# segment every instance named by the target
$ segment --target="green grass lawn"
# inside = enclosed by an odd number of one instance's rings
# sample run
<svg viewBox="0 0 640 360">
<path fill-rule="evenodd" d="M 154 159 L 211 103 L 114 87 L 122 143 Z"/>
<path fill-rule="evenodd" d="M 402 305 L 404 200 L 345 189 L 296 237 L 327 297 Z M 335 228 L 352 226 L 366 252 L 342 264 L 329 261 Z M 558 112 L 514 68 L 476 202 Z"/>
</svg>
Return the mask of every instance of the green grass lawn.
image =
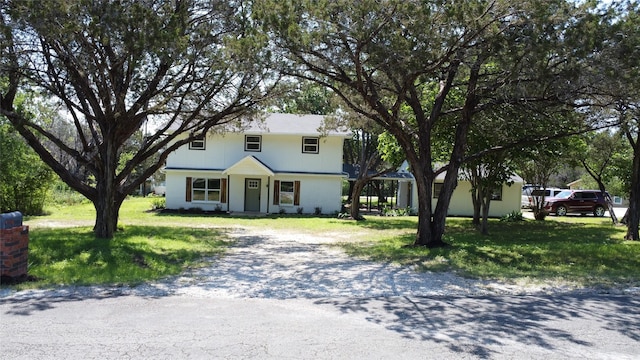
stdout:
<svg viewBox="0 0 640 360">
<path fill-rule="evenodd" d="M 527 278 L 536 281 L 560 280 L 586 286 L 602 285 L 607 286 L 640 284 L 640 243 L 622 240 L 626 229 L 611 225 L 609 221 L 598 218 L 548 218 L 545 222 L 529 221 L 509 223 L 492 220 L 490 224 L 490 236 L 482 236 L 475 231 L 470 219 L 456 218 L 448 219 L 445 241 L 452 245 L 448 248 L 432 250 L 407 246 L 413 243 L 416 236 L 412 233 L 365 242 L 342 244 L 349 254 L 368 258 L 378 261 L 388 261 L 413 266 L 426 271 L 455 271 L 459 274 L 476 278 L 489 278 L 506 280 Z"/>
<path fill-rule="evenodd" d="M 119 229 L 113 240 L 96 239 L 91 230 L 96 212 L 90 203 L 49 209 L 50 215 L 25 218 L 25 225 L 30 225 L 29 274 L 40 280 L 22 284 L 17 288 L 54 286 L 60 284 L 74 285 L 97 284 L 135 284 L 177 274 L 189 267 L 201 266 L 203 258 L 222 254 L 232 242 L 227 235 L 229 229 L 237 227 L 291 231 L 340 239 L 337 245 L 353 256 L 414 266 L 423 271 L 454 271 L 463 276 L 509 280 L 530 279 L 541 281 L 560 279 L 581 285 L 640 285 L 640 242 L 622 241 L 626 228 L 613 226 L 607 218 L 579 217 L 548 217 L 546 221 L 503 222 L 490 220 L 490 236 L 482 236 L 472 227 L 470 219 L 448 218 L 445 241 L 452 245 L 448 248 L 432 250 L 407 246 L 414 242 L 417 217 L 367 217 L 366 221 L 358 222 L 327 217 L 276 215 L 264 217 L 238 217 L 226 215 L 170 214 L 151 211 L 152 198 L 130 198 L 121 207 Z"/>
</svg>

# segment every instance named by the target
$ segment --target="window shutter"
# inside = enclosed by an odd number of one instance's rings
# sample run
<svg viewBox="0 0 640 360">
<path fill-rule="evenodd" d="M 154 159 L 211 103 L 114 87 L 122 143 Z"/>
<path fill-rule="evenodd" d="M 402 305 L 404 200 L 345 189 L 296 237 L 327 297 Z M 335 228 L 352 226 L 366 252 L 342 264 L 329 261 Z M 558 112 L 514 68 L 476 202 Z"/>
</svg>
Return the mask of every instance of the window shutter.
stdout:
<svg viewBox="0 0 640 360">
<path fill-rule="evenodd" d="M 300 181 L 295 181 L 294 184 L 294 205 L 300 205 Z"/>
<path fill-rule="evenodd" d="M 187 177 L 186 180 L 186 192 L 185 196 L 186 202 L 191 202 L 192 200 L 192 179 L 191 177 Z"/>
<path fill-rule="evenodd" d="M 225 178 L 221 179 L 221 187 L 220 202 L 222 203 L 226 203 L 227 201 L 227 179 L 223 179 Z"/>
<path fill-rule="evenodd" d="M 278 180 L 274 180 L 274 184 L 273 201 L 273 205 L 279 205 L 279 199 L 280 185 L 280 181 Z"/>
</svg>

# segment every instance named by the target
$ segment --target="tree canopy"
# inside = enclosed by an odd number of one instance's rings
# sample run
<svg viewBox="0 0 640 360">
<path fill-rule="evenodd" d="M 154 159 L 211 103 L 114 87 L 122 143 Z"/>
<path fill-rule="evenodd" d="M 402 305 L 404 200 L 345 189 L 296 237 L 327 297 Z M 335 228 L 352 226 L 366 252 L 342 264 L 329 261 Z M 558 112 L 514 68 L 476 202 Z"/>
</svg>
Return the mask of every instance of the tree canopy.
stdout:
<svg viewBox="0 0 640 360">
<path fill-rule="evenodd" d="M 272 73 L 266 64 L 269 59 L 263 36 L 254 30 L 246 3 L 241 1 L 209 2 L 182 0 L 171 1 L 51 0 L 3 0 L 0 12 L 0 76 L 9 83 L 0 97 L 0 115 L 5 116 L 38 154 L 64 182 L 93 202 L 96 209 L 95 233 L 98 237 L 111 238 L 116 228 L 119 208 L 124 198 L 162 166 L 169 153 L 215 126 L 244 117 L 270 90 Z M 63 110 L 68 127 L 73 128 L 74 137 L 62 137 L 40 119 L 28 117 L 15 103 L 16 94 L 29 92 L 56 99 Z M 145 125 L 152 129 L 135 148 L 126 145 Z M 133 171 L 143 163 L 145 170 Z"/>
<path fill-rule="evenodd" d="M 587 86 L 580 82 L 580 61 L 593 44 L 578 29 L 588 16 L 591 4 L 580 5 L 563 0 L 518 2 L 504 1 L 373 1 L 297 1 L 266 0 L 255 2 L 254 14 L 274 40 L 275 54 L 281 55 L 282 71 L 286 74 L 315 81 L 333 90 L 352 110 L 375 122 L 394 137 L 406 156 L 416 180 L 419 222 L 415 245 L 444 246 L 442 238 L 448 206 L 457 181 L 460 166 L 470 154 L 466 154 L 467 137 L 474 115 L 498 107 L 509 108 L 514 112 L 536 114 L 530 117 L 519 117 L 519 122 L 510 125 L 529 132 L 522 135 L 529 141 L 571 133 L 582 124 L 557 119 L 573 119 L 551 115 L 573 112 L 577 94 Z M 435 207 L 432 206 L 432 185 L 437 175 L 447 172 Z M 445 161 L 437 165 L 436 157 Z"/>
<path fill-rule="evenodd" d="M 625 1 L 618 3 L 614 3 L 600 19 L 599 35 L 603 45 L 592 53 L 585 63 L 590 71 L 590 77 L 593 89 L 588 98 L 595 106 L 598 111 L 592 111 L 597 116 L 615 119 L 624 138 L 632 150 L 632 160 L 630 181 L 629 204 L 626 220 L 627 224 L 627 231 L 626 238 L 632 240 L 640 240 L 639 228 L 640 224 L 640 14 L 640 4 L 633 1 Z"/>
</svg>

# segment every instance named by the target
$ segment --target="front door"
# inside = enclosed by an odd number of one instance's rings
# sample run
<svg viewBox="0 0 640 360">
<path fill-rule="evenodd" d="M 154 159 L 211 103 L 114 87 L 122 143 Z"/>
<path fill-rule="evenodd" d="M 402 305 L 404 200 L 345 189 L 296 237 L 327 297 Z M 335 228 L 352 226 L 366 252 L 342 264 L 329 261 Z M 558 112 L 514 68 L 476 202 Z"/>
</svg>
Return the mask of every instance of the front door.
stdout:
<svg viewBox="0 0 640 360">
<path fill-rule="evenodd" d="M 245 181 L 245 198 L 244 211 L 251 212 L 260 212 L 260 207 L 261 179 L 251 179 L 247 178 Z"/>
</svg>

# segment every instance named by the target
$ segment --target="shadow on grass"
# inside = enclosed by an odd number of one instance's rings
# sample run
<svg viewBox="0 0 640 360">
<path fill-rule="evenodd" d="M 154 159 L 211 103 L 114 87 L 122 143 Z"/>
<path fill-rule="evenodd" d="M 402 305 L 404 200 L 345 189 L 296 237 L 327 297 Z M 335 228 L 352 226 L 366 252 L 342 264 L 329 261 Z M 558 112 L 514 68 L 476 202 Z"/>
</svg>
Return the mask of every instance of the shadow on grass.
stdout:
<svg viewBox="0 0 640 360">
<path fill-rule="evenodd" d="M 621 229 L 611 225 L 530 221 L 526 222 L 508 223 L 492 222 L 489 236 L 480 235 L 473 226 L 470 219 L 450 219 L 443 239 L 452 247 L 436 249 L 405 247 L 415 242 L 415 233 L 389 237 L 376 241 L 341 244 L 350 255 L 369 258 L 373 260 L 416 265 L 426 271 L 440 271 L 455 270 L 464 275 L 481 278 L 516 278 L 520 277 L 551 278 L 562 278 L 588 285 L 612 285 L 616 283 L 638 283 L 640 279 L 640 243 L 622 241 Z M 390 225 L 399 228 L 405 225 L 400 221 Z"/>
<path fill-rule="evenodd" d="M 174 227 L 126 226 L 123 231 L 119 231 L 112 240 L 96 238 L 90 228 L 82 227 L 74 228 L 34 229 L 30 232 L 29 253 L 29 273 L 40 280 L 26 286 L 73 285 L 104 284 L 135 284 L 176 274 L 191 266 L 196 266 L 202 258 L 219 254 L 229 245 L 229 241 L 224 234 L 216 230 L 208 229 Z"/>
<path fill-rule="evenodd" d="M 365 220 L 339 219 L 330 220 L 330 223 L 335 224 L 348 224 L 354 226 L 352 227 L 374 230 L 400 230 L 415 231 L 417 226 L 417 217 L 391 217 L 369 216 L 365 216 Z"/>
</svg>

